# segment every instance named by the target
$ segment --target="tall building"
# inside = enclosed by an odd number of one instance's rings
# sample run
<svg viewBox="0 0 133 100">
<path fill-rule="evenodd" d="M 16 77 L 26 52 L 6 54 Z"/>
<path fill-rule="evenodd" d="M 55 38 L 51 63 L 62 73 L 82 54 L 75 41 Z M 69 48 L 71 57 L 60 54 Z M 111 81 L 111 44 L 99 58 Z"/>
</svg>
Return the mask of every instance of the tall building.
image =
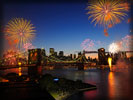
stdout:
<svg viewBox="0 0 133 100">
<path fill-rule="evenodd" d="M 54 52 L 54 56 L 57 57 L 57 52 Z"/>
<path fill-rule="evenodd" d="M 42 55 L 45 56 L 46 56 L 46 52 L 44 48 L 42 48 L 41 51 Z"/>
<path fill-rule="evenodd" d="M 49 52 L 50 50 L 50 56 L 54 56 L 55 52 L 54 53 L 54 48 L 50 48 Z"/>
<path fill-rule="evenodd" d="M 73 58 L 75 59 L 76 58 L 76 54 L 75 53 Z"/>
<path fill-rule="evenodd" d="M 78 52 L 78 58 L 81 57 L 82 53 L 81 55 L 81 52 Z"/>
<path fill-rule="evenodd" d="M 72 60 L 73 59 L 73 55 L 71 53 L 70 55 L 70 59 Z"/>
<path fill-rule="evenodd" d="M 64 52 L 63 51 L 59 51 L 59 57 L 63 57 L 64 56 Z"/>
<path fill-rule="evenodd" d="M 106 64 L 107 63 L 105 53 L 105 49 L 104 48 L 100 48 L 99 50 L 98 48 L 98 56 L 99 64 L 102 65 Z"/>
</svg>

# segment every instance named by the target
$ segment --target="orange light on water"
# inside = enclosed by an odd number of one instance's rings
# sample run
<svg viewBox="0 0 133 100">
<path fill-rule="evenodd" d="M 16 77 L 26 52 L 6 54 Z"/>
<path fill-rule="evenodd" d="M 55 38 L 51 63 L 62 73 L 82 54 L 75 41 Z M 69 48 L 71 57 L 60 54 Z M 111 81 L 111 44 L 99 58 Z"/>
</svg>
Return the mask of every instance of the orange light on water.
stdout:
<svg viewBox="0 0 133 100">
<path fill-rule="evenodd" d="M 23 75 L 21 74 L 23 73 L 19 72 L 19 76 Z"/>
<path fill-rule="evenodd" d="M 22 70 L 20 66 L 19 68 L 19 73 L 18 73 L 20 77 L 22 74 L 21 70 Z"/>
<path fill-rule="evenodd" d="M 110 57 L 108 59 L 108 63 L 111 70 L 112 64 L 112 58 Z"/>
<path fill-rule="evenodd" d="M 115 96 L 117 91 L 116 92 L 117 89 L 114 84 L 116 83 L 115 76 L 114 78 L 114 73 L 112 72 L 110 72 L 108 76 L 108 82 L 109 88 L 108 86 L 109 89 L 108 94 L 109 92 L 109 97 L 112 98 Z"/>
<path fill-rule="evenodd" d="M 19 62 L 18 65 L 21 66 L 21 62 Z"/>
<path fill-rule="evenodd" d="M 2 82 L 9 82 L 9 80 L 3 79 L 2 78 Z"/>
</svg>

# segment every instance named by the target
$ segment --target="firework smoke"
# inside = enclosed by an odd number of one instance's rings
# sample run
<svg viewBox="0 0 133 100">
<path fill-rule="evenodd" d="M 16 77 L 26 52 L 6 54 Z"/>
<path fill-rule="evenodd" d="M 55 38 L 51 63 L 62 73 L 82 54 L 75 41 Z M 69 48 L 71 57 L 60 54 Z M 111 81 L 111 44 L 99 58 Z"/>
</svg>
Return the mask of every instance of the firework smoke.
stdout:
<svg viewBox="0 0 133 100">
<path fill-rule="evenodd" d="M 82 49 L 86 51 L 90 51 L 97 50 L 98 46 L 99 48 L 104 45 L 105 45 L 103 42 L 99 41 L 92 40 L 88 38 L 89 39 L 85 39 L 81 44 Z"/>
<path fill-rule="evenodd" d="M 131 49 L 131 48 L 133 41 L 133 35 L 127 35 L 119 41 L 113 43 L 109 45 L 109 52 L 114 53 L 116 53 L 121 50 L 122 51 L 130 51 Z"/>
<path fill-rule="evenodd" d="M 23 45 L 23 47 L 25 50 L 26 52 L 28 49 L 32 49 L 35 48 L 31 43 L 27 43 Z"/>
<path fill-rule="evenodd" d="M 109 52 L 114 53 L 112 54 L 117 53 L 120 51 L 120 48 L 118 44 L 116 43 L 111 43 L 109 46 Z"/>
</svg>

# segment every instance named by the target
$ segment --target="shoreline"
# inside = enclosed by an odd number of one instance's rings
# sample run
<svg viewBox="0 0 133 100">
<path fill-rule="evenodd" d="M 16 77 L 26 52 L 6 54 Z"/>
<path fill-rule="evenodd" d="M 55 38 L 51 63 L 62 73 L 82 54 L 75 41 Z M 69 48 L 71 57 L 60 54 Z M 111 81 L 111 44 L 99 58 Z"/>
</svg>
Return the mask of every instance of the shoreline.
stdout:
<svg viewBox="0 0 133 100">
<path fill-rule="evenodd" d="M 96 85 L 88 84 L 90 83 L 85 83 L 80 80 L 73 81 L 73 80 L 68 79 L 64 78 L 60 78 L 53 76 L 50 74 L 47 74 L 43 75 L 39 82 L 42 89 L 46 89 L 55 99 L 56 100 L 68 100 L 66 99 L 73 95 L 79 92 L 87 91 L 90 90 L 97 89 Z"/>
<path fill-rule="evenodd" d="M 51 94 L 53 93 L 48 92 L 56 99 L 54 100 L 66 100 L 70 98 L 71 96 L 76 94 L 77 93 L 87 91 L 94 90 L 98 88 L 95 86 L 93 87 L 80 89 L 76 89 L 78 90 L 73 91 L 73 93 L 69 93 L 65 95 L 60 96 L 60 94 L 58 95 L 59 94 L 55 94 L 59 96 L 57 97 L 55 97 Z M 61 98 L 58 98 L 59 97 Z"/>
<path fill-rule="evenodd" d="M 69 98 L 73 95 L 80 92 L 88 91 L 97 89 L 97 87 L 91 87 L 89 88 L 79 89 L 73 93 L 68 95 L 68 96 L 63 99 L 63 100 L 67 100 Z"/>
</svg>

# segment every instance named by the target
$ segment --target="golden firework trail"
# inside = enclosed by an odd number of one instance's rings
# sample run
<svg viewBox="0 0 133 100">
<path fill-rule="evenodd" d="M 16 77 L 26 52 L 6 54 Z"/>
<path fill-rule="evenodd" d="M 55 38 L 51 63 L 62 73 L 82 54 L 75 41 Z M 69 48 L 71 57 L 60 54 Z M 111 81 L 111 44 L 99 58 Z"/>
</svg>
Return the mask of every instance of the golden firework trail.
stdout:
<svg viewBox="0 0 133 100">
<path fill-rule="evenodd" d="M 19 18 L 14 18 L 10 20 L 6 26 L 5 31 L 5 36 L 8 41 L 12 41 L 13 45 L 14 43 L 16 47 L 20 50 L 22 49 L 24 44 L 27 43 L 31 42 L 32 40 L 35 36 L 35 32 L 34 28 L 36 28 L 32 26 L 34 25 L 30 23 L 32 22 L 25 20 L 27 19 Z"/>
<path fill-rule="evenodd" d="M 120 23 L 124 18 L 127 14 L 126 13 L 129 9 L 129 4 L 125 2 L 122 0 L 95 0 L 91 2 L 90 2 L 87 8 L 88 12 L 86 13 L 90 15 L 89 16 L 88 19 L 92 19 L 92 23 L 93 22 L 96 24 L 94 25 L 99 24 L 105 27 L 106 28 L 108 28 L 109 25 L 112 25 Z"/>
</svg>

